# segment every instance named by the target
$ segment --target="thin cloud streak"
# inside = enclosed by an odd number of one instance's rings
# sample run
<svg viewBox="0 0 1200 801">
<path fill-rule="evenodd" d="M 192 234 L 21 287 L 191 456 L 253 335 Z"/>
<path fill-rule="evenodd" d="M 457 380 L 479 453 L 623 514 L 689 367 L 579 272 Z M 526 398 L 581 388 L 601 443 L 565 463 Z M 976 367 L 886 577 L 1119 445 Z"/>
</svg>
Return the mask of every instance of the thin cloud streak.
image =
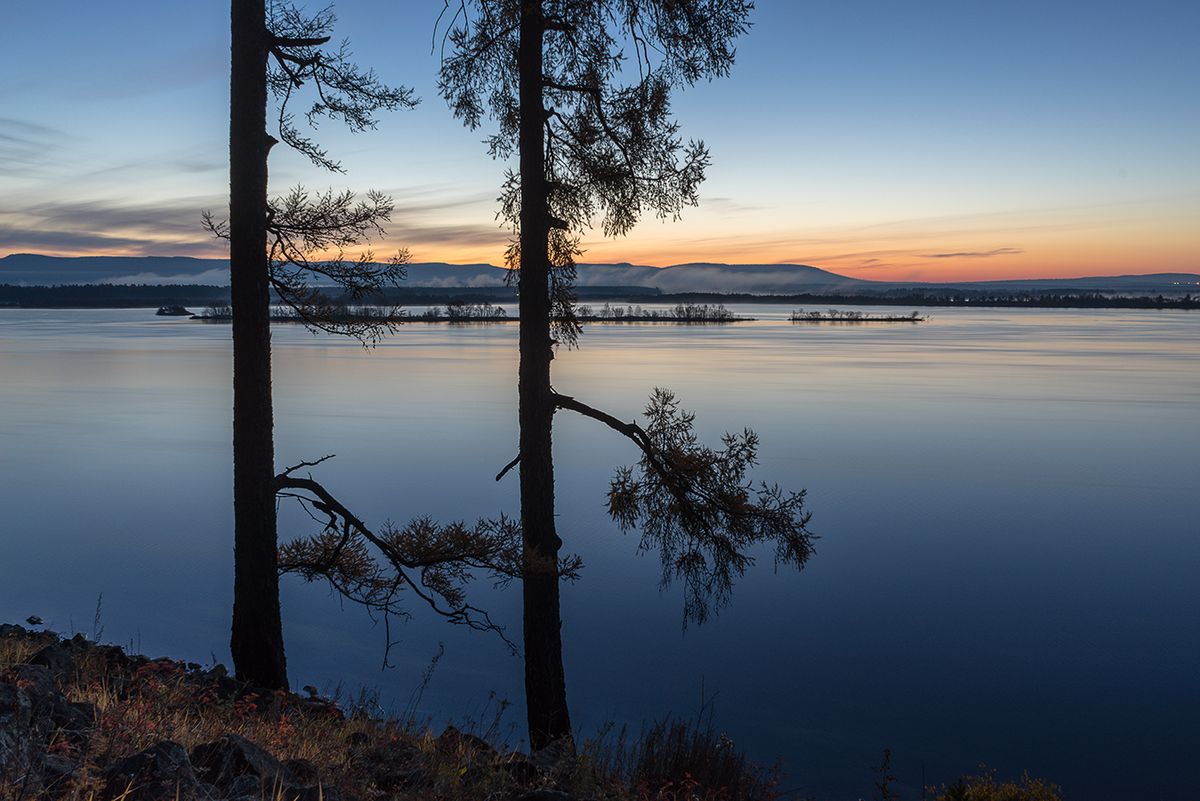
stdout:
<svg viewBox="0 0 1200 801">
<path fill-rule="evenodd" d="M 31 176 L 39 173 L 53 164 L 60 145 L 69 139 L 66 133 L 56 128 L 9 117 L 2 117 L 0 121 L 0 162 L 4 162 L 4 171 L 9 175 Z"/>
<path fill-rule="evenodd" d="M 939 259 L 950 258 L 985 258 L 1003 255 L 1015 255 L 1025 253 L 1024 249 L 1009 247 L 1003 247 L 985 251 L 961 251 L 919 254 L 925 258 L 935 258 Z"/>
</svg>

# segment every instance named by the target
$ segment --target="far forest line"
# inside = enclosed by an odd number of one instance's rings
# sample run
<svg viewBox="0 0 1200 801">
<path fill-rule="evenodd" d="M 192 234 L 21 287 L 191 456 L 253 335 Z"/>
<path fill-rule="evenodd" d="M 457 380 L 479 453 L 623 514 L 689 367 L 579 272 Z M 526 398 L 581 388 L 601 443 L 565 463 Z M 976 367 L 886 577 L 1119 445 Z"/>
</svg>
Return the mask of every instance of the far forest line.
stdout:
<svg viewBox="0 0 1200 801">
<path fill-rule="evenodd" d="M 912 290 L 889 290 L 878 293 L 821 293 L 765 294 L 693 292 L 687 293 L 663 293 L 651 287 L 577 287 L 580 302 L 634 304 L 785 304 L 830 306 L 845 305 L 884 306 L 1136 309 L 1200 309 L 1200 297 L 1190 295 L 1118 295 L 1092 291 L 1078 292 L 1056 289 L 1009 292 L 939 288 Z M 172 305 L 204 307 L 230 304 L 230 287 L 192 284 L 162 285 L 93 284 L 36 286 L 0 284 L 0 308 L 153 308 Z M 516 305 L 517 296 L 513 287 L 501 286 L 460 288 L 386 287 L 365 302 L 382 306 L 447 306 L 458 304 Z M 335 292 L 328 297 L 332 303 L 344 302 Z M 364 305 L 361 298 L 354 305 Z"/>
</svg>

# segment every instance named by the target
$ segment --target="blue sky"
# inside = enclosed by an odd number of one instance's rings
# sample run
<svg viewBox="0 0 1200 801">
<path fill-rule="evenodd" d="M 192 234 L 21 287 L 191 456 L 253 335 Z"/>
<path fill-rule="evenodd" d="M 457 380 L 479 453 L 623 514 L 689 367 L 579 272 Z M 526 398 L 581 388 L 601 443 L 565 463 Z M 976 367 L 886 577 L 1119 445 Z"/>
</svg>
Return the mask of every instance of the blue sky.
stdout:
<svg viewBox="0 0 1200 801">
<path fill-rule="evenodd" d="M 699 207 L 674 224 L 648 220 L 623 239 L 588 238 L 586 260 L 668 264 L 695 261 L 808 263 L 864 278 L 981 278 L 1200 270 L 1200 4 L 1193 2 L 809 3 L 761 0 L 731 77 L 681 93 L 675 105 L 686 135 L 705 139 L 715 159 Z M 0 253 L 220 255 L 222 249 L 199 229 L 199 210 L 223 206 L 227 182 L 228 2 L 123 2 L 103 4 L 49 0 L 8 8 L 0 74 Z M 316 134 L 348 172 L 330 176 L 278 148 L 271 162 L 272 187 L 279 191 L 295 183 L 388 191 L 397 199 L 397 214 L 380 251 L 406 244 L 418 261 L 500 262 L 506 234 L 493 220 L 503 165 L 488 159 L 481 137 L 452 119 L 434 87 L 438 56 L 430 51 L 440 0 L 345 0 L 336 5 L 339 35 L 350 39 L 358 59 L 392 82 L 413 86 L 424 101 L 416 110 L 385 115 L 377 131 L 351 136 L 328 122 Z"/>
</svg>

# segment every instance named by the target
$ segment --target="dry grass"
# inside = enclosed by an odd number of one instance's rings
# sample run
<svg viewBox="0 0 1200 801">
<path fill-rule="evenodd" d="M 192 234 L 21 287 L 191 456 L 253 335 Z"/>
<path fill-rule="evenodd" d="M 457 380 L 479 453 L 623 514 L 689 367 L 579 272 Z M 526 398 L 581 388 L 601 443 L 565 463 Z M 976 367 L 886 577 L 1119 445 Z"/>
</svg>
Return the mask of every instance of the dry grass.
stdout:
<svg viewBox="0 0 1200 801">
<path fill-rule="evenodd" d="M 751 763 L 729 738 L 714 727 L 710 721 L 695 723 L 672 719 L 655 723 L 631 741 L 624 729 L 612 737 L 604 736 L 585 743 L 572 784 L 582 797 L 603 797 L 603 788 L 616 784 L 624 789 L 621 797 L 643 801 L 769 801 L 777 797 L 780 769 L 778 764 L 768 768 Z"/>
<path fill-rule="evenodd" d="M 724 737 L 675 724 L 654 727 L 636 742 L 600 738 L 583 745 L 578 756 L 538 769 L 522 753 L 495 749 L 486 743 L 499 735 L 507 703 L 491 701 L 487 718 L 469 727 L 475 734 L 449 730 L 436 737 L 427 726 L 379 718 L 369 697 L 354 702 L 251 691 L 214 672 L 168 660 L 130 660 L 112 650 L 80 642 L 74 649 L 76 669 L 61 688 L 69 701 L 90 703 L 96 710 L 96 726 L 85 744 L 56 736 L 49 750 L 82 763 L 66 801 L 93 801 L 103 791 L 103 770 L 117 761 L 168 739 L 188 749 L 235 733 L 260 746 L 278 760 L 305 760 L 320 768 L 323 784 L 336 786 L 342 798 L 444 799 L 448 801 L 494 799 L 506 801 L 536 787 L 551 787 L 599 801 L 738 801 L 769 798 L 772 785 L 748 765 Z M 54 635 L 0 638 L 0 673 L 27 660 L 45 645 L 60 641 Z"/>
<path fill-rule="evenodd" d="M 14 665 L 24 663 L 45 645 L 57 641 L 57 637 L 43 637 L 35 635 L 30 637 L 0 637 L 0 672 Z"/>
<path fill-rule="evenodd" d="M 1044 780 L 1023 775 L 1019 782 L 997 780 L 995 772 L 981 765 L 981 772 L 975 775 L 965 776 L 952 784 L 944 786 L 939 789 L 929 788 L 937 793 L 935 801 L 1063 801 L 1060 788 Z"/>
</svg>

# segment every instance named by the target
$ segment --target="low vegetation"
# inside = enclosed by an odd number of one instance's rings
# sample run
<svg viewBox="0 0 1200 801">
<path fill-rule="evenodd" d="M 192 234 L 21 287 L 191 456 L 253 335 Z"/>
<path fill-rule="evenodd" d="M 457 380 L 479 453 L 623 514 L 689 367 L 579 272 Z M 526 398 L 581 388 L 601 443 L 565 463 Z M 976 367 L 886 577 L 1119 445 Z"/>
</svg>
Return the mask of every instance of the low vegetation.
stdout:
<svg viewBox="0 0 1200 801">
<path fill-rule="evenodd" d="M 680 303 L 666 309 L 645 309 L 640 305 L 612 305 L 606 301 L 603 306 L 597 309 L 587 305 L 578 306 L 576 317 L 582 322 L 629 322 L 724 323 L 748 319 L 737 317 L 722 304 Z"/>
<path fill-rule="evenodd" d="M 800 309 L 792 312 L 789 319 L 794 323 L 809 322 L 861 323 L 878 322 L 924 322 L 927 318 L 920 315 L 918 311 L 914 311 L 907 315 L 891 314 L 877 314 L 867 313 L 856 310 L 840 310 L 831 308 L 825 311 L 807 311 Z"/>
<path fill-rule="evenodd" d="M 385 307 L 326 300 L 324 314 L 328 319 L 340 322 L 371 321 L 384 324 L 396 324 L 407 321 L 464 323 L 475 322 L 508 322 L 510 318 L 505 307 L 486 301 L 453 300 L 444 305 L 432 305 L 415 314 L 409 314 L 397 307 Z M 751 319 L 736 316 L 722 304 L 680 303 L 665 309 L 646 309 L 639 305 L 613 305 L 606 302 L 602 307 L 580 306 L 574 318 L 579 322 L 657 322 L 680 323 L 727 323 Z M 225 303 L 211 303 L 195 318 L 211 322 L 229 322 L 232 318 L 232 307 Z M 272 322 L 306 322 L 303 315 L 288 307 L 274 307 L 271 314 Z"/>
</svg>

